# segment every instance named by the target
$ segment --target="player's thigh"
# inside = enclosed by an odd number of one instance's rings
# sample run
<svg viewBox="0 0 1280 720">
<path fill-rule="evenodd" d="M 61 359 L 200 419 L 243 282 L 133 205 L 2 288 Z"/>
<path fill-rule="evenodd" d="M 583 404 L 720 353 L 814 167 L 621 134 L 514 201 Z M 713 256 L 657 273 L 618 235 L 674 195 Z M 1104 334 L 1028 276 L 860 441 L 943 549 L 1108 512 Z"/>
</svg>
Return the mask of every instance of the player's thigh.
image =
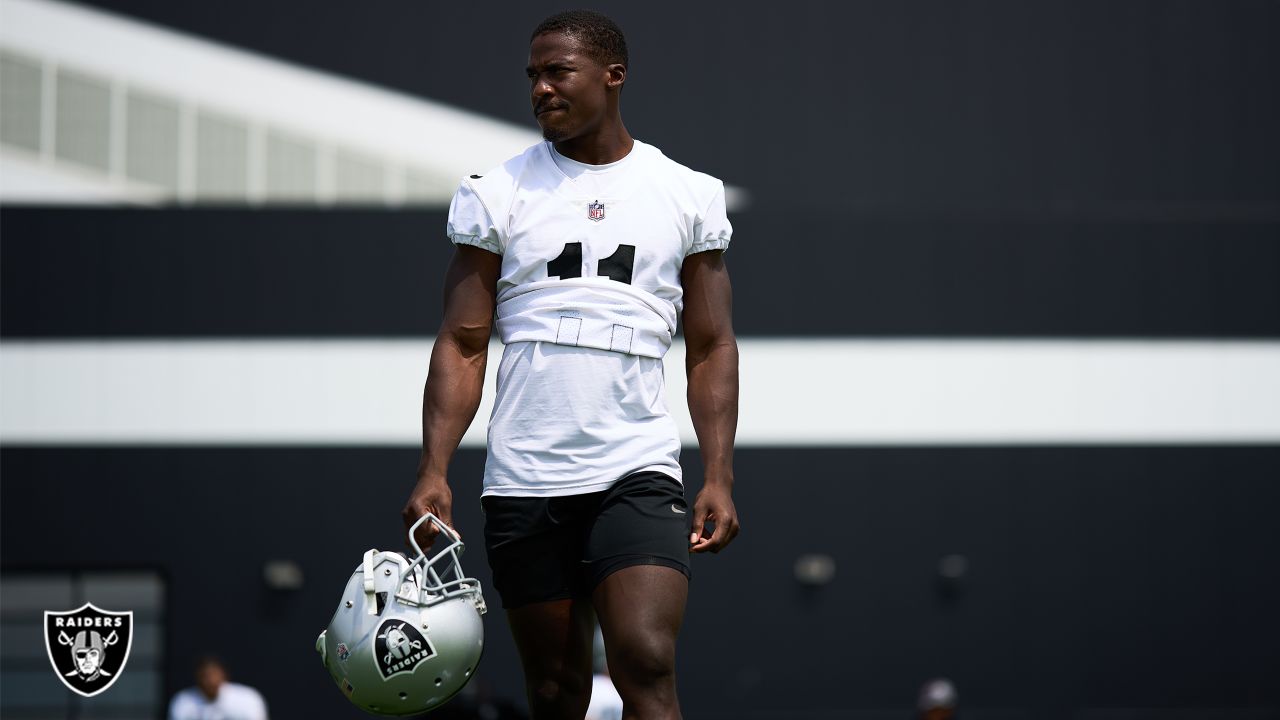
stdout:
<svg viewBox="0 0 1280 720">
<path fill-rule="evenodd" d="M 690 578 L 689 550 L 690 516 L 682 485 L 673 478 L 662 473 L 646 471 L 627 476 L 616 483 L 602 497 L 587 538 L 585 556 L 588 586 L 593 591 L 610 575 L 625 568 L 638 565 L 665 566 Z"/>
<path fill-rule="evenodd" d="M 631 681 L 641 684 L 669 678 L 674 671 L 676 640 L 680 630 L 687 601 L 689 579 L 676 569 L 660 565 L 632 565 L 610 574 L 595 588 L 592 597 L 605 642 L 606 654 L 611 673 L 620 686 Z"/>
<path fill-rule="evenodd" d="M 573 498 L 499 497 L 482 498 L 485 515 L 485 545 L 494 587 L 500 596 L 503 608 L 508 610 L 551 601 L 566 600 L 587 595 L 583 559 L 586 526 L 575 506 L 581 502 Z"/>
<path fill-rule="evenodd" d="M 535 685 L 541 682 L 553 682 L 574 694 L 588 691 L 591 680 L 592 640 L 594 632 L 594 612 L 587 598 L 572 598 L 530 604 L 507 610 L 508 622 L 515 640 L 527 681 Z"/>
<path fill-rule="evenodd" d="M 614 680 L 626 699 L 629 690 L 639 692 L 673 681 L 675 644 L 686 604 L 690 573 L 688 545 L 690 518 L 681 483 L 659 472 L 640 472 L 619 480 L 603 497 L 586 545 L 592 597 L 604 636 L 607 657 Z"/>
<path fill-rule="evenodd" d="M 486 549 L 495 587 L 499 592 L 520 657 L 532 703 L 572 704 L 589 694 L 591 671 L 591 645 L 594 623 L 582 562 L 586 523 L 594 504 L 591 498 L 577 497 L 554 498 L 484 497 Z"/>
</svg>

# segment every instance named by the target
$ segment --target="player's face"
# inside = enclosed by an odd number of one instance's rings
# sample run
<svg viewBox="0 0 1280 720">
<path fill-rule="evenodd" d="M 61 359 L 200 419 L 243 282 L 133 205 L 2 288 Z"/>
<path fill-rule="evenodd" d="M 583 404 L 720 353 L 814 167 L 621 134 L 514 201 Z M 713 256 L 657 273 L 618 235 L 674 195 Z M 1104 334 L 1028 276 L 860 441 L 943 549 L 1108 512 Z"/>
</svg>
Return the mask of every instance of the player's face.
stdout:
<svg viewBox="0 0 1280 720">
<path fill-rule="evenodd" d="M 199 668 L 196 673 L 196 685 L 204 696 L 212 700 L 217 697 L 220 687 L 227 679 L 225 671 L 221 666 L 210 663 Z"/>
<path fill-rule="evenodd" d="M 608 109 L 608 88 L 611 75 L 609 66 L 602 65 L 584 50 L 576 39 L 560 32 L 550 32 L 535 37 L 531 43 L 529 64 L 527 71 L 530 80 L 532 109 L 546 139 L 557 143 L 585 135 L 600 127 Z"/>
</svg>

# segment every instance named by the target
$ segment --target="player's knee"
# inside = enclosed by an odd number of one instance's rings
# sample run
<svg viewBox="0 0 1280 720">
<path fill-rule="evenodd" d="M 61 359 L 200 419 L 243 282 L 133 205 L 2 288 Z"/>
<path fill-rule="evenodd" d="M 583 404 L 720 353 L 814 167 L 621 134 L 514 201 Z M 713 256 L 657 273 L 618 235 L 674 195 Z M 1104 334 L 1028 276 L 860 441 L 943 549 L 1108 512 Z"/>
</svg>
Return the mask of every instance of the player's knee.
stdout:
<svg viewBox="0 0 1280 720">
<path fill-rule="evenodd" d="M 615 684 L 621 684 L 647 691 L 656 691 L 666 687 L 674 688 L 675 674 L 675 652 L 674 643 L 658 638 L 651 638 L 627 644 L 609 655 L 610 672 L 615 677 Z"/>
<path fill-rule="evenodd" d="M 655 711 L 672 708 L 677 705 L 676 683 L 674 669 L 669 666 L 655 663 L 631 667 L 627 674 L 613 674 L 612 680 L 625 706 L 640 709 Z"/>
<path fill-rule="evenodd" d="M 590 679 L 580 677 L 571 673 L 562 673 L 553 675 L 527 679 L 526 688 L 531 704 L 536 708 L 543 707 L 547 708 L 568 709 L 575 708 L 580 705 L 584 713 L 590 699 Z"/>
</svg>

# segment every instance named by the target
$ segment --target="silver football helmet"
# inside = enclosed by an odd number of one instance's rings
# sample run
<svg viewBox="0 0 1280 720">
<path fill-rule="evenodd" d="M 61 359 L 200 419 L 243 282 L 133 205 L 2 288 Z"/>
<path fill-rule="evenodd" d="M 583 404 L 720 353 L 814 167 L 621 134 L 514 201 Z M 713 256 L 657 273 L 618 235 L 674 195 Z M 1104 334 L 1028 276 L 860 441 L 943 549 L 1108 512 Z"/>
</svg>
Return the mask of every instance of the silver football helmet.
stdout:
<svg viewBox="0 0 1280 720">
<path fill-rule="evenodd" d="M 483 627 L 481 615 L 487 611 L 478 581 L 463 574 L 459 557 L 465 548 L 458 535 L 431 513 L 417 520 L 408 534 L 416 557 L 409 561 L 402 553 L 368 550 L 348 582 L 341 601 L 327 629 L 317 639 L 316 648 L 336 684 L 354 704 L 371 713 L 394 716 L 412 715 L 437 708 L 462 689 L 474 673 L 483 650 Z M 414 538 L 414 532 L 426 521 L 438 527 L 446 546 L 429 559 Z"/>
</svg>

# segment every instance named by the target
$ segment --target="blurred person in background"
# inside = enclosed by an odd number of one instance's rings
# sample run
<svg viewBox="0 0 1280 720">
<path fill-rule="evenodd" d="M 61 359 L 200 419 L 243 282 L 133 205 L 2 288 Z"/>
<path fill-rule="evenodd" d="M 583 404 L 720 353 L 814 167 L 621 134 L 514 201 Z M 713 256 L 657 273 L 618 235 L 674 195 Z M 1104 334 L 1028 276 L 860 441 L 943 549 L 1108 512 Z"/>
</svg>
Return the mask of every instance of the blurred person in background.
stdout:
<svg viewBox="0 0 1280 720">
<path fill-rule="evenodd" d="M 621 720 L 623 716 L 623 702 L 610 678 L 602 632 L 597 624 L 593 641 L 593 675 L 590 702 L 584 720 Z"/>
<path fill-rule="evenodd" d="M 195 686 L 181 691 L 175 695 L 170 704 L 169 720 L 267 720 L 268 716 L 266 704 L 261 694 L 254 688 L 229 681 L 226 668 L 217 657 L 207 656 L 199 659 L 194 670 Z"/>
<path fill-rule="evenodd" d="M 957 711 L 958 697 L 955 686 L 950 680 L 943 678 L 938 678 L 926 682 L 920 689 L 917 705 L 919 720 L 955 720 Z"/>
<path fill-rule="evenodd" d="M 689 592 L 690 553 L 719 552 L 738 534 L 732 462 L 738 403 L 738 352 L 731 321 L 731 288 L 722 256 L 731 236 L 722 181 L 679 165 L 648 144 L 633 139 L 621 121 L 620 100 L 629 62 L 624 35 L 611 19 L 590 11 L 570 11 L 547 18 L 531 34 L 528 67 L 531 106 L 545 140 L 499 166 L 463 181 L 451 204 L 446 234 L 457 247 L 446 274 L 444 318 L 433 349 L 423 403 L 423 447 L 414 488 L 401 514 L 407 527 L 429 512 L 452 525 L 448 465 L 480 404 L 493 319 L 504 345 L 489 431 L 483 495 L 487 555 L 520 657 L 534 720 L 582 720 L 592 692 L 592 617 L 599 616 L 612 678 L 630 719 L 679 719 L 675 672 L 676 643 Z M 678 319 L 683 321 L 689 406 L 704 465 L 703 485 L 690 508 L 683 492 L 678 428 L 666 408 L 662 358 L 672 342 Z M 435 530 L 427 524 L 418 540 L 429 543 Z"/>
</svg>

